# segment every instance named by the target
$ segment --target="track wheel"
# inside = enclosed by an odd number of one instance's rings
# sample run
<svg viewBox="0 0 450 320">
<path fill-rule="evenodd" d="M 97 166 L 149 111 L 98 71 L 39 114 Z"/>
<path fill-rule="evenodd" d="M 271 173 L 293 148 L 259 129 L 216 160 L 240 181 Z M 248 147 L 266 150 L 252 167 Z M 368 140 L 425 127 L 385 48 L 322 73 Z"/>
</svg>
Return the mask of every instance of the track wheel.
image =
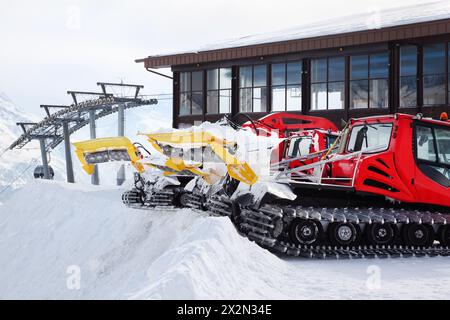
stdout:
<svg viewBox="0 0 450 320">
<path fill-rule="evenodd" d="M 289 230 L 290 240 L 299 245 L 309 245 L 317 242 L 321 238 L 323 231 L 322 225 L 318 221 L 312 220 L 298 219 L 294 219 L 291 224 Z"/>
<path fill-rule="evenodd" d="M 333 245 L 340 246 L 346 246 L 355 245 L 359 241 L 360 231 L 359 226 L 351 223 L 346 223 L 341 222 L 337 223 L 331 223 L 328 228 L 328 233 L 330 241 Z"/>
<path fill-rule="evenodd" d="M 241 209 L 238 203 L 237 203 L 233 201 L 231 204 L 231 217 L 230 215 L 231 220 L 235 225 L 239 225 L 241 221 L 240 217 L 241 213 Z"/>
<path fill-rule="evenodd" d="M 188 207 L 189 199 L 189 194 L 186 192 L 182 192 L 179 197 L 179 203 L 181 207 Z"/>
<path fill-rule="evenodd" d="M 411 223 L 403 226 L 402 231 L 402 239 L 406 245 L 415 246 L 429 246 L 433 244 L 434 238 L 434 233 L 431 227 L 422 224 L 416 223 Z"/>
<path fill-rule="evenodd" d="M 388 245 L 393 244 L 396 238 L 397 232 L 397 228 L 395 225 L 388 223 L 374 223 L 367 226 L 366 232 L 367 239 L 370 244 L 375 245 Z"/>
<path fill-rule="evenodd" d="M 439 240 L 442 246 L 450 246 L 450 225 L 444 225 L 440 227 L 438 231 Z"/>
</svg>

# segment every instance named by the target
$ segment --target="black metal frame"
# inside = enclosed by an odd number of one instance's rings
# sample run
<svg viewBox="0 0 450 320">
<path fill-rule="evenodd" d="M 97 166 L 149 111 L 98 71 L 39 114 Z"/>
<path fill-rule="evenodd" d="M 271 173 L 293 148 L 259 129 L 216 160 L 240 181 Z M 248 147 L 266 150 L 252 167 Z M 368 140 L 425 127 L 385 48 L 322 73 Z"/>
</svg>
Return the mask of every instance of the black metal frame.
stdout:
<svg viewBox="0 0 450 320">
<path fill-rule="evenodd" d="M 346 99 L 345 97 L 347 93 L 347 80 L 348 82 L 347 74 L 347 70 L 348 66 L 347 61 L 347 56 L 342 56 L 344 60 L 344 80 L 340 81 L 329 81 L 329 60 L 335 58 L 339 58 L 340 56 L 326 56 L 328 57 L 310 59 L 309 74 L 312 74 L 312 60 L 326 59 L 327 76 L 325 81 L 316 82 L 312 83 L 312 75 L 309 81 L 310 87 L 310 91 L 307 93 L 310 98 L 310 104 L 306 106 L 312 113 L 316 112 L 331 111 L 335 110 L 336 111 L 341 111 L 346 109 Z M 344 108 L 340 109 L 329 109 L 329 83 L 340 83 L 344 82 Z M 326 84 L 327 100 L 327 104 L 326 109 L 312 109 L 312 92 L 311 92 L 313 84 Z"/>
<path fill-rule="evenodd" d="M 220 110 L 220 92 L 226 90 L 230 90 L 231 92 L 231 96 L 230 98 L 231 102 L 230 111 L 232 114 L 232 107 L 233 101 L 232 97 L 233 93 L 233 71 L 232 67 L 221 67 L 217 68 L 209 68 L 205 69 L 204 77 L 205 93 L 205 103 L 204 112 L 205 118 L 208 116 L 223 116 L 230 113 L 221 113 Z M 217 91 L 218 93 L 218 108 L 217 113 L 208 113 L 208 93 L 210 92 L 214 92 Z M 223 69 L 230 69 L 232 74 L 231 75 L 231 87 L 229 88 L 223 88 L 221 87 L 220 72 Z M 208 89 L 208 71 L 212 71 L 213 70 L 217 70 L 218 72 L 218 89 Z"/>
<path fill-rule="evenodd" d="M 287 111 L 287 96 L 288 92 L 287 87 L 292 86 L 299 85 L 301 92 L 301 102 L 300 109 L 296 110 L 291 110 L 288 112 L 301 112 L 303 108 L 303 77 L 304 69 L 303 59 L 299 60 L 292 60 L 281 62 L 273 63 L 269 64 L 270 73 L 268 72 L 268 83 L 270 82 L 270 87 L 267 88 L 270 93 L 270 101 L 267 106 L 269 111 L 274 112 Z M 285 98 L 284 96 L 285 110 L 273 110 L 273 89 L 279 87 L 284 87 L 284 92 Z M 300 83 L 288 83 L 288 76 L 287 67 L 289 63 L 298 63 L 301 65 L 300 76 Z M 274 64 L 283 64 L 284 66 L 285 77 L 284 78 L 284 84 L 280 85 L 274 85 L 272 79 L 273 68 L 272 68 Z"/>
</svg>

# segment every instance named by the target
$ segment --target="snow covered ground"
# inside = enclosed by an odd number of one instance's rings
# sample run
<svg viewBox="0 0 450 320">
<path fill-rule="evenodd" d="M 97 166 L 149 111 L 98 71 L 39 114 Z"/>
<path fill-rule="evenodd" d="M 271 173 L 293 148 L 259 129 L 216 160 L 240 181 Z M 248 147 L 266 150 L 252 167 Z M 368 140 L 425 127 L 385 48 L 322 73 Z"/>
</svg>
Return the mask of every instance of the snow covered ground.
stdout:
<svg viewBox="0 0 450 320">
<path fill-rule="evenodd" d="M 89 299 L 216 299 L 377 299 L 446 299 L 450 293 L 450 258 L 437 258 L 335 261 L 317 261 L 277 257 L 239 235 L 227 218 L 214 218 L 188 210 L 158 212 L 127 209 L 120 202 L 121 190 L 115 187 L 95 187 L 83 185 L 70 185 L 62 182 L 34 181 L 17 191 L 0 209 L 0 298 Z"/>
</svg>

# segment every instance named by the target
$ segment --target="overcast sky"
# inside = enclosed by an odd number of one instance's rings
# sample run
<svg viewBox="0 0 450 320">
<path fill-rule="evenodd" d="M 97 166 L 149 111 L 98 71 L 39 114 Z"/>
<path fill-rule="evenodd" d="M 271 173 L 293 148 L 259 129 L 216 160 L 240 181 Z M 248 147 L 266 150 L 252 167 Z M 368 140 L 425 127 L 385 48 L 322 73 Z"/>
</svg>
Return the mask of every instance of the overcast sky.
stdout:
<svg viewBox="0 0 450 320">
<path fill-rule="evenodd" d="M 39 0 L 0 0 L 0 92 L 4 92 L 17 104 L 28 111 L 40 113 L 39 104 L 69 104 L 71 100 L 66 93 L 67 89 L 97 91 L 96 82 L 123 82 L 145 84 L 144 92 L 148 94 L 170 92 L 172 82 L 146 72 L 142 64 L 136 64 L 133 60 L 157 53 L 191 49 L 230 38 L 257 33 L 262 33 L 342 16 L 373 11 L 372 10 L 433 1 L 405 0 L 347 0 L 343 1 L 329 0 L 300 1 L 294 0 L 265 1 L 261 0 L 167 0 L 162 1 L 148 0 Z"/>
</svg>

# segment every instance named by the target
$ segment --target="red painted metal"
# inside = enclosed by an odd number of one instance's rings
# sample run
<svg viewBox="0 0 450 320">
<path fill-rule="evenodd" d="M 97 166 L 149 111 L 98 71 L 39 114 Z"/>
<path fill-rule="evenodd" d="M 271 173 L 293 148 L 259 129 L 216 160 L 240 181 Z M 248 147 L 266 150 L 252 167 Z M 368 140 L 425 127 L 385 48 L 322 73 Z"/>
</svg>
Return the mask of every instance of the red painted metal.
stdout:
<svg viewBox="0 0 450 320">
<path fill-rule="evenodd" d="M 450 127 L 450 122 L 427 119 L 420 119 L 404 114 L 397 114 L 356 119 L 351 119 L 349 128 L 350 132 L 355 126 L 366 125 L 372 125 L 382 123 L 393 123 L 393 129 L 389 146 L 387 150 L 382 152 L 366 154 L 363 153 L 357 166 L 358 158 L 337 161 L 331 163 L 331 170 L 326 173 L 328 177 L 337 178 L 351 178 L 357 169 L 354 184 L 355 191 L 381 196 L 406 203 L 416 203 L 443 206 L 450 206 L 450 189 L 438 183 L 422 172 L 417 163 L 414 152 L 414 123 Z M 388 189 L 366 184 L 369 179 L 383 186 L 389 186 Z M 349 151 L 343 151 L 332 156 L 337 156 L 350 153 Z M 341 182 L 341 184 L 350 184 L 350 182 Z M 345 141 L 346 147 L 349 141 Z"/>
</svg>

